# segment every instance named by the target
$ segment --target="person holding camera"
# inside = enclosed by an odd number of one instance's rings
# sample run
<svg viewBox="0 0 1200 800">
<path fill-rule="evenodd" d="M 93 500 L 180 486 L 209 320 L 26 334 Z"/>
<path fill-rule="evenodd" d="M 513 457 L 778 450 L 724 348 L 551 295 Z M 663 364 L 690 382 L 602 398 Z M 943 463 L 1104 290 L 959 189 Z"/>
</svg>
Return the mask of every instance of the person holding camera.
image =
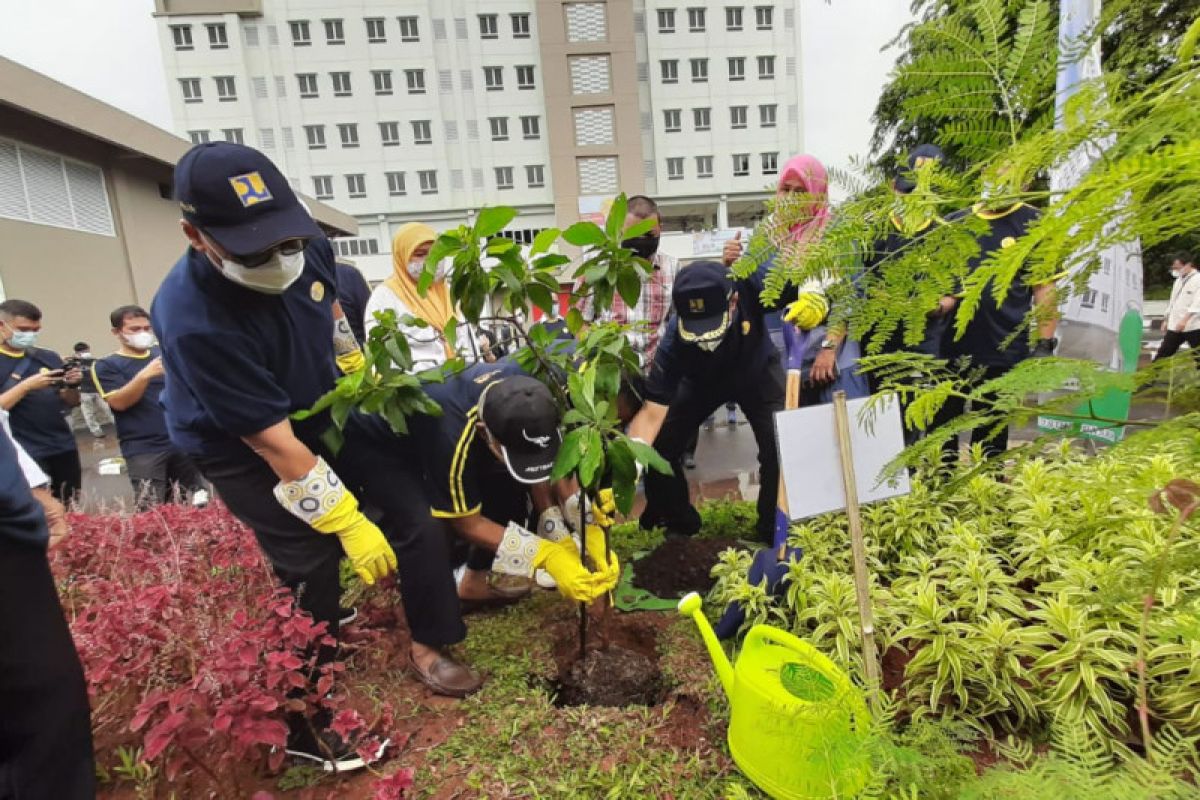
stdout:
<svg viewBox="0 0 1200 800">
<path fill-rule="evenodd" d="M 105 402 L 91 381 L 83 380 L 80 386 L 81 400 L 79 408 L 86 426 L 94 438 L 100 439 L 106 436 L 103 426 L 115 422 Z M 91 352 L 90 344 L 84 342 L 79 342 L 74 345 L 74 357 L 64 361 L 66 368 L 78 367 L 85 376 L 89 374 L 96 360 Z"/>
<path fill-rule="evenodd" d="M 0 304 L 0 365 L 4 370 L 0 391 L 0 407 L 9 412 L 13 435 L 48 476 L 52 493 L 63 504 L 69 506 L 79 493 L 82 485 L 81 466 L 75 439 L 66 417 L 71 408 L 79 405 L 82 373 L 78 366 L 65 363 L 55 352 L 34 346 L 41 330 L 42 311 L 31 302 L 11 298 Z"/>
</svg>

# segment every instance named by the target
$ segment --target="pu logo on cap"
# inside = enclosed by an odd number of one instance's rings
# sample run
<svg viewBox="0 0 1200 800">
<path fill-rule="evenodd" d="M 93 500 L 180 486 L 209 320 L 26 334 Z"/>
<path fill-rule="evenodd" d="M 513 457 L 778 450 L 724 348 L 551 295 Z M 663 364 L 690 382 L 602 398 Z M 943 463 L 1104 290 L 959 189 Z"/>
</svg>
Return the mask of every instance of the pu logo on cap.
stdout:
<svg viewBox="0 0 1200 800">
<path fill-rule="evenodd" d="M 703 298 L 691 298 L 688 305 L 690 313 L 703 313 L 705 310 L 705 304 Z"/>
<path fill-rule="evenodd" d="M 243 207 L 248 207 L 264 202 L 271 201 L 273 197 L 262 178 L 259 172 L 255 171 L 245 174 L 231 177 L 229 181 Z"/>
</svg>

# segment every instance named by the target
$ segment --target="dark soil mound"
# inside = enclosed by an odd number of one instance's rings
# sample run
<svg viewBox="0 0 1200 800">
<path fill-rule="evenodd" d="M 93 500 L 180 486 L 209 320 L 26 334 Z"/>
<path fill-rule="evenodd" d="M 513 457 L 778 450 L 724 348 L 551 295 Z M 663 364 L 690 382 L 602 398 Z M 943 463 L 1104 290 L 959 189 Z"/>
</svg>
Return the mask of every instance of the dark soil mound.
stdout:
<svg viewBox="0 0 1200 800">
<path fill-rule="evenodd" d="M 633 585 L 662 598 L 680 597 L 691 591 L 704 593 L 711 589 L 715 581 L 709 574 L 722 551 L 731 547 L 745 549 L 745 545 L 735 539 L 701 539 L 674 537 L 668 539 L 643 558 L 633 563 Z"/>
<path fill-rule="evenodd" d="M 561 679 L 557 699 L 558 705 L 594 705 L 603 706 L 654 705 L 660 701 L 662 694 L 662 682 L 659 668 L 654 660 L 642 654 L 613 645 L 606 649 L 590 651 L 583 660 L 576 661 Z"/>
</svg>

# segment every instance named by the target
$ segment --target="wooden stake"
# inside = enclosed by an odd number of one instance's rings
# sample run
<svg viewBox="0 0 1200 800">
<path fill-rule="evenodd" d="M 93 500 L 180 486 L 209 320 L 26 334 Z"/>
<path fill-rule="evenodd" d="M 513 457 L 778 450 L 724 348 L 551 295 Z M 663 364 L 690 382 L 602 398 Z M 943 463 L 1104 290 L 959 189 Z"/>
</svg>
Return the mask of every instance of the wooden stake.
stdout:
<svg viewBox="0 0 1200 800">
<path fill-rule="evenodd" d="M 871 703 L 875 705 L 880 684 L 880 670 L 874 628 L 873 614 L 869 593 L 869 579 L 854 469 L 846 391 L 838 390 L 833 393 L 834 414 L 846 501 L 853 560 L 855 585 L 863 638 L 863 659 Z"/>
<path fill-rule="evenodd" d="M 791 410 L 799 407 L 799 397 L 801 382 L 801 371 L 797 369 L 789 369 L 786 376 L 785 397 L 785 410 Z M 790 521 L 790 510 L 782 468 L 780 468 L 777 493 L 777 509 Z M 779 546 L 777 553 L 777 560 L 784 561 L 787 545 L 786 541 Z"/>
</svg>

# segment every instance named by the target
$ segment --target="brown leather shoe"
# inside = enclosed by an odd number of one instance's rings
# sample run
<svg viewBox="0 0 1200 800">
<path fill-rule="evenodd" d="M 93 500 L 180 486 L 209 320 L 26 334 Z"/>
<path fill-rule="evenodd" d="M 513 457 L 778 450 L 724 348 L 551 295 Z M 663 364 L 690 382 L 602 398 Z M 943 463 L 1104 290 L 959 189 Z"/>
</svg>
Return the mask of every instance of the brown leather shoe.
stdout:
<svg viewBox="0 0 1200 800">
<path fill-rule="evenodd" d="M 528 596 L 532 590 L 528 581 L 518 585 L 501 585 L 489 580 L 488 587 L 488 596 L 484 598 L 460 598 L 460 607 L 463 614 L 503 607 L 514 603 Z"/>
<path fill-rule="evenodd" d="M 427 671 L 422 671 L 413 660 L 410 652 L 408 659 L 408 666 L 418 680 L 437 694 L 457 698 L 463 698 L 478 690 L 483 684 L 483 679 L 468 666 L 442 652 Z"/>
</svg>

